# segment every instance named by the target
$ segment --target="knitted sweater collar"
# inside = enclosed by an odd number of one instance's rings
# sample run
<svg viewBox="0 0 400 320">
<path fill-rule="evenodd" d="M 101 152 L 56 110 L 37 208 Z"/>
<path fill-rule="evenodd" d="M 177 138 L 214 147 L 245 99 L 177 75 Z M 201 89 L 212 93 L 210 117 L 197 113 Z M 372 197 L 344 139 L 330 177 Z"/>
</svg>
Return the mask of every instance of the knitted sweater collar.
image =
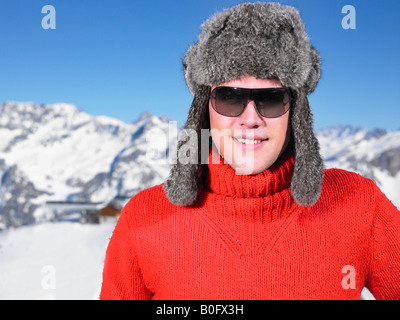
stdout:
<svg viewBox="0 0 400 320">
<path fill-rule="evenodd" d="M 286 150 L 272 166 L 259 174 L 253 175 L 240 175 L 228 164 L 224 162 L 223 158 L 218 155 L 210 148 L 208 167 L 208 175 L 205 181 L 205 187 L 213 193 L 238 198 L 254 198 L 265 197 L 280 192 L 285 189 L 289 188 L 294 167 L 294 156 L 291 150 Z M 214 159 L 219 156 L 219 165 Z"/>
</svg>

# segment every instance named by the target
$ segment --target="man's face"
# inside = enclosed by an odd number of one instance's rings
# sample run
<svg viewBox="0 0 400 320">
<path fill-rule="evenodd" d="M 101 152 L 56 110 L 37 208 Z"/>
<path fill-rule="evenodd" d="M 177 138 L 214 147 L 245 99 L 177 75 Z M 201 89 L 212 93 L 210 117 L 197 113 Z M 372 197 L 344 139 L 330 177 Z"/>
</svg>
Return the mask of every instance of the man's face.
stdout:
<svg viewBox="0 0 400 320">
<path fill-rule="evenodd" d="M 257 111 L 255 107 L 254 101 L 250 101 L 241 115 L 237 117 L 230 117 L 224 116 L 216 112 L 209 101 L 210 125 L 214 151 L 221 155 L 225 162 L 229 163 L 238 174 L 258 174 L 271 166 L 279 157 L 288 145 L 290 138 L 290 131 L 289 116 L 290 110 L 281 116 L 276 118 L 267 118 L 260 115 Z M 239 79 L 226 82 L 212 88 L 220 86 L 247 88 L 278 88 L 283 86 L 279 80 L 269 79 L 257 79 L 252 76 L 246 76 Z"/>
</svg>

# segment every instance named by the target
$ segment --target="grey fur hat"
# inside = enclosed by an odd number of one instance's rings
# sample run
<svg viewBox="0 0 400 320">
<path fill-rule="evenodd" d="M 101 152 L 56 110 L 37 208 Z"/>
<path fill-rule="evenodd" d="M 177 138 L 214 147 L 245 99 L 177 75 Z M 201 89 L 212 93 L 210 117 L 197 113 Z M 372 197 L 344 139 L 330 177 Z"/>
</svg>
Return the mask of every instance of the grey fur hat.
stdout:
<svg viewBox="0 0 400 320">
<path fill-rule="evenodd" d="M 198 133 L 198 140 L 194 141 L 181 136 L 178 143 L 178 155 L 181 147 L 185 145 L 186 150 L 195 150 L 200 144 L 200 130 L 207 127 L 207 104 L 212 86 L 248 75 L 258 78 L 272 78 L 279 79 L 283 86 L 288 87 L 294 92 L 291 115 L 292 143 L 294 147 L 295 163 L 291 181 L 291 192 L 294 199 L 300 206 L 310 206 L 317 202 L 320 196 L 323 177 L 323 162 L 319 152 L 319 145 L 313 131 L 313 121 L 307 95 L 314 91 L 320 77 L 320 56 L 311 44 L 299 13 L 295 8 L 274 3 L 243 3 L 215 15 L 204 23 L 198 41 L 189 48 L 183 59 L 183 66 L 186 83 L 194 97 L 184 129 L 192 129 Z M 186 206 L 194 203 L 200 189 L 203 171 L 200 164 L 200 152 L 188 163 L 176 163 L 171 170 L 170 175 L 163 187 L 170 202 L 177 205 Z"/>
</svg>

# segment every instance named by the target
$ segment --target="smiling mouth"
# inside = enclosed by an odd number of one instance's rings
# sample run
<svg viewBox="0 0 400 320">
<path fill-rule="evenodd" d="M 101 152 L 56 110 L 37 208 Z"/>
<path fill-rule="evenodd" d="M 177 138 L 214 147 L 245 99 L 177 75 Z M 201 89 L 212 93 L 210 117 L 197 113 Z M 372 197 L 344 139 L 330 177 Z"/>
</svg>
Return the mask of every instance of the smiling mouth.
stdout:
<svg viewBox="0 0 400 320">
<path fill-rule="evenodd" d="M 269 140 L 267 139 L 262 139 L 264 140 L 258 139 L 251 139 L 237 138 L 233 138 L 240 143 L 245 144 L 252 145 L 260 143 L 263 141 Z"/>
</svg>

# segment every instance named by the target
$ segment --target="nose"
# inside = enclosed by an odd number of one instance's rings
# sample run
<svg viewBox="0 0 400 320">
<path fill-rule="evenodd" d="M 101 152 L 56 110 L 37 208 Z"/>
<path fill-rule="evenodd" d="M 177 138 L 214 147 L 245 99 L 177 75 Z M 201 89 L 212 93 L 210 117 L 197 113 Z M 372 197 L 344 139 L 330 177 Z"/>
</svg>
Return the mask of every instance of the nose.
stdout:
<svg viewBox="0 0 400 320">
<path fill-rule="evenodd" d="M 264 120 L 261 115 L 257 112 L 256 107 L 254 101 L 249 101 L 246 106 L 245 109 L 238 119 L 239 123 L 242 127 L 251 128 L 257 128 L 263 125 L 264 124 Z"/>
</svg>

